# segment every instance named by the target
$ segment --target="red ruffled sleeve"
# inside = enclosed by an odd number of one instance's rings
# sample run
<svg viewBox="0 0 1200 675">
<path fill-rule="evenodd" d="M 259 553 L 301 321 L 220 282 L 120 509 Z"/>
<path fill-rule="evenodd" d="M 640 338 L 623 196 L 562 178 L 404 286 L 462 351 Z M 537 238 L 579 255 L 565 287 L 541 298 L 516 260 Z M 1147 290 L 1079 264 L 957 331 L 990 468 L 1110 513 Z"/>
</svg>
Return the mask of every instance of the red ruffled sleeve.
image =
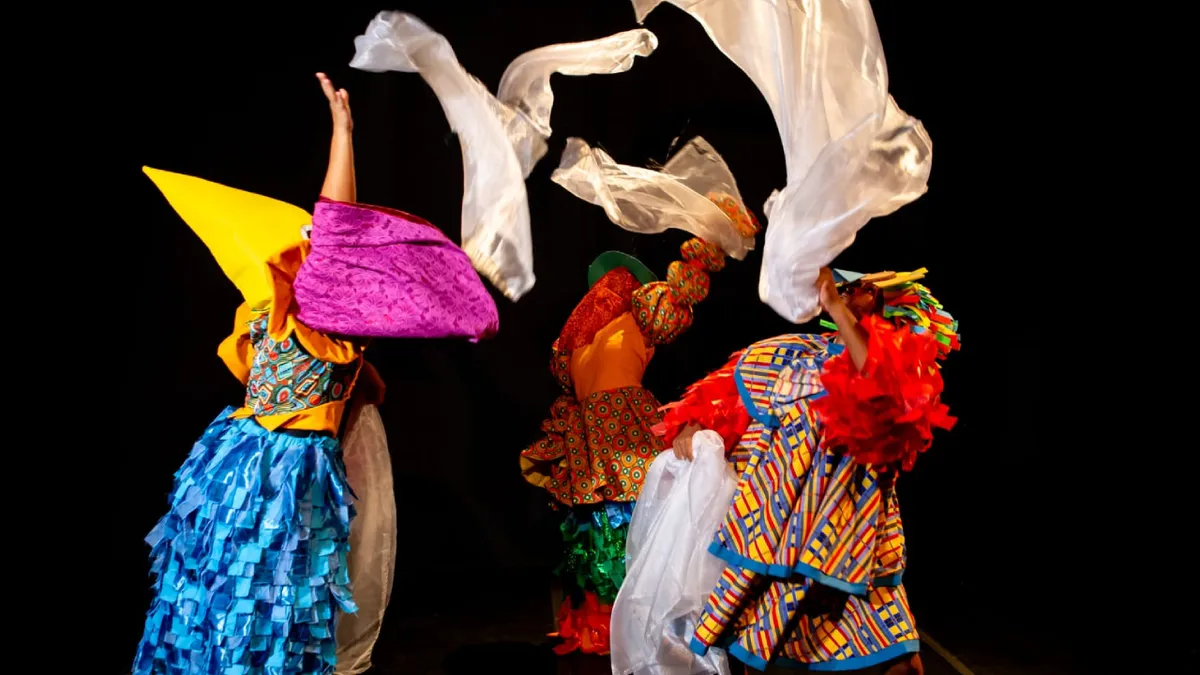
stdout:
<svg viewBox="0 0 1200 675">
<path fill-rule="evenodd" d="M 663 437 L 666 445 L 670 445 L 685 426 L 693 424 L 720 434 L 725 443 L 727 453 L 735 446 L 750 424 L 751 419 L 743 404 L 736 384 L 735 371 L 741 355 L 740 351 L 724 366 L 688 388 L 680 400 L 663 407 L 665 414 L 662 422 L 653 428 L 654 433 Z"/>
<path fill-rule="evenodd" d="M 897 462 L 906 470 L 911 469 L 918 455 L 929 448 L 934 428 L 949 430 L 956 422 L 940 399 L 944 384 L 938 364 L 939 343 L 930 332 L 914 333 L 909 327 L 899 328 L 876 316 L 868 316 L 860 323 L 868 331 L 868 357 L 861 372 L 855 368 L 847 350 L 824 363 L 821 378 L 826 395 L 815 399 L 812 404 L 821 416 L 824 443 L 831 447 L 842 447 L 858 462 L 884 467 Z"/>
</svg>

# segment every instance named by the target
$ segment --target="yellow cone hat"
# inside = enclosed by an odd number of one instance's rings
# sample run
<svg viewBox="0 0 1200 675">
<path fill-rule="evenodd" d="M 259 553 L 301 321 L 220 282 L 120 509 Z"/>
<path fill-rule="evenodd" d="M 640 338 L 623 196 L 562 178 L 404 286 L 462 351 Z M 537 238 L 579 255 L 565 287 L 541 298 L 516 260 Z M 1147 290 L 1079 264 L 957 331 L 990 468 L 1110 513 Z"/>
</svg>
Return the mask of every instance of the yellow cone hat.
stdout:
<svg viewBox="0 0 1200 675">
<path fill-rule="evenodd" d="M 186 175 L 143 167 L 143 171 L 155 184 L 178 214 L 204 242 L 226 275 L 238 288 L 251 307 L 259 307 L 272 296 L 265 269 L 265 261 L 270 257 L 302 241 L 301 228 L 311 222 L 311 215 L 299 207 L 273 199 Z"/>
</svg>

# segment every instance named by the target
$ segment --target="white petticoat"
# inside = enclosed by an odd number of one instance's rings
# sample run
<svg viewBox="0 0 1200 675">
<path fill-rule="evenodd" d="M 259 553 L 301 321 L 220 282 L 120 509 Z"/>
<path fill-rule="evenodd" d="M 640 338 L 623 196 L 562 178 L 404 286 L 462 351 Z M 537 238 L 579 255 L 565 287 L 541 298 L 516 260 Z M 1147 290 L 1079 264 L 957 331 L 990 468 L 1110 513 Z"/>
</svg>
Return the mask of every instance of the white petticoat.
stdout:
<svg viewBox="0 0 1200 675">
<path fill-rule="evenodd" d="M 348 566 L 354 600 L 359 608 L 356 614 L 341 614 L 337 626 L 337 675 L 359 675 L 370 668 L 372 651 L 380 632 L 383 618 L 393 585 L 396 554 L 397 521 L 391 464 L 384 425 L 374 404 L 351 408 L 342 445 L 348 481 L 357 498 L 355 505 L 357 513 L 351 524 Z"/>
<path fill-rule="evenodd" d="M 689 643 L 708 596 L 725 567 L 723 562 L 706 551 L 728 508 L 738 480 L 725 459 L 723 441 L 716 432 L 705 430 L 693 436 L 694 461 L 678 460 L 672 451 L 661 453 L 651 465 L 632 518 L 627 543 L 627 575 L 613 606 L 611 624 L 611 659 L 613 675 L 695 675 L 703 673 L 731 674 L 724 650 L 713 648 L 703 658 L 689 650 Z"/>
</svg>

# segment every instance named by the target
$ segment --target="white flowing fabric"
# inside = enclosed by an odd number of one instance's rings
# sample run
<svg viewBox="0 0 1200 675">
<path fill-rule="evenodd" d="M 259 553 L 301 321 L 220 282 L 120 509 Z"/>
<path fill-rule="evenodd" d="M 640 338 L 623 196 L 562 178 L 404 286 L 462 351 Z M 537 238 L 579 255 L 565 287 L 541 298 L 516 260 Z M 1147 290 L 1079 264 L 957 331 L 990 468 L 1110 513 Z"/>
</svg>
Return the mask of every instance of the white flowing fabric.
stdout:
<svg viewBox="0 0 1200 675">
<path fill-rule="evenodd" d="M 871 218 L 885 216 L 925 193 L 932 160 L 932 142 L 921 123 L 902 112 L 888 94 L 887 70 L 882 46 L 868 0 L 632 0 L 639 23 L 663 1 L 673 4 L 697 19 L 720 50 L 745 72 L 764 95 L 774 115 L 786 157 L 787 186 L 771 195 L 764 208 L 768 220 L 759 288 L 760 299 L 795 324 L 808 321 L 820 312 L 815 285 L 819 270 L 853 242 L 856 234 Z"/>
<path fill-rule="evenodd" d="M 658 44 L 653 33 L 642 28 L 587 42 L 547 46 L 524 54 L 510 64 L 502 79 L 498 99 L 462 67 L 447 39 L 413 16 L 402 12 L 382 12 L 370 23 L 364 34 L 355 38 L 356 54 L 350 66 L 370 72 L 394 71 L 419 73 L 438 97 L 450 125 L 459 138 L 463 156 L 464 190 L 461 220 L 462 246 L 478 272 L 515 302 L 535 284 L 528 203 L 524 181 L 538 160 L 546 153 L 553 94 L 548 83 L 552 74 L 582 75 L 624 72 L 633 66 L 634 57 L 650 55 Z"/>
<path fill-rule="evenodd" d="M 627 575 L 612 608 L 610 631 L 612 671 L 614 675 L 696 675 L 702 673 L 730 674 L 728 659 L 723 649 L 711 648 L 703 658 L 693 653 L 688 646 L 706 601 L 726 565 L 706 550 L 729 507 L 738 479 L 724 458 L 725 446 L 718 433 L 705 429 L 693 436 L 694 461 L 679 460 L 671 451 L 661 453 L 651 464 L 632 518 L 627 540 Z"/>
<path fill-rule="evenodd" d="M 711 192 L 723 192 L 742 202 L 734 179 L 723 159 L 704 138 L 696 137 L 691 140 L 658 171 L 616 163 L 607 153 L 578 138 L 568 138 L 560 163 L 550 178 L 579 198 L 604 208 L 609 220 L 626 230 L 642 234 L 656 234 L 671 228 L 681 229 L 719 246 L 731 257 L 740 260 L 754 247 L 754 238 L 741 235 L 728 216 L 706 196 Z"/>
<path fill-rule="evenodd" d="M 397 518 L 390 457 L 383 423 L 375 405 L 360 405 L 350 410 L 342 446 L 348 481 L 357 498 L 355 505 L 357 514 L 351 525 L 348 565 L 354 600 L 358 606 L 356 614 L 341 614 L 336 628 L 337 649 L 336 675 L 359 675 L 370 668 L 372 651 L 378 637 L 393 585 L 397 542 Z"/>
</svg>

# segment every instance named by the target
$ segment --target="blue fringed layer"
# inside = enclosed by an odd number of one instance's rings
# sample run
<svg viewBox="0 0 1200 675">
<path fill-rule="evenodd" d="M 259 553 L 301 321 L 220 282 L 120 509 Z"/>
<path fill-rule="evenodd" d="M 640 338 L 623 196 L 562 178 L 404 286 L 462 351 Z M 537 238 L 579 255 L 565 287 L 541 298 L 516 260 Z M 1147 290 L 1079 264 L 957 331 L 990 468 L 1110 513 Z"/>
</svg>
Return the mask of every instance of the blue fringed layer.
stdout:
<svg viewBox="0 0 1200 675">
<path fill-rule="evenodd" d="M 335 623 L 336 610 L 354 612 L 346 563 L 352 506 L 339 444 L 329 435 L 306 432 L 269 432 L 251 419 L 231 420 L 229 408 L 210 425 L 176 475 L 170 510 L 146 538 L 151 547 L 155 595 L 134 664 L 133 675 L 323 675 L 333 673 L 336 660 Z"/>
</svg>

